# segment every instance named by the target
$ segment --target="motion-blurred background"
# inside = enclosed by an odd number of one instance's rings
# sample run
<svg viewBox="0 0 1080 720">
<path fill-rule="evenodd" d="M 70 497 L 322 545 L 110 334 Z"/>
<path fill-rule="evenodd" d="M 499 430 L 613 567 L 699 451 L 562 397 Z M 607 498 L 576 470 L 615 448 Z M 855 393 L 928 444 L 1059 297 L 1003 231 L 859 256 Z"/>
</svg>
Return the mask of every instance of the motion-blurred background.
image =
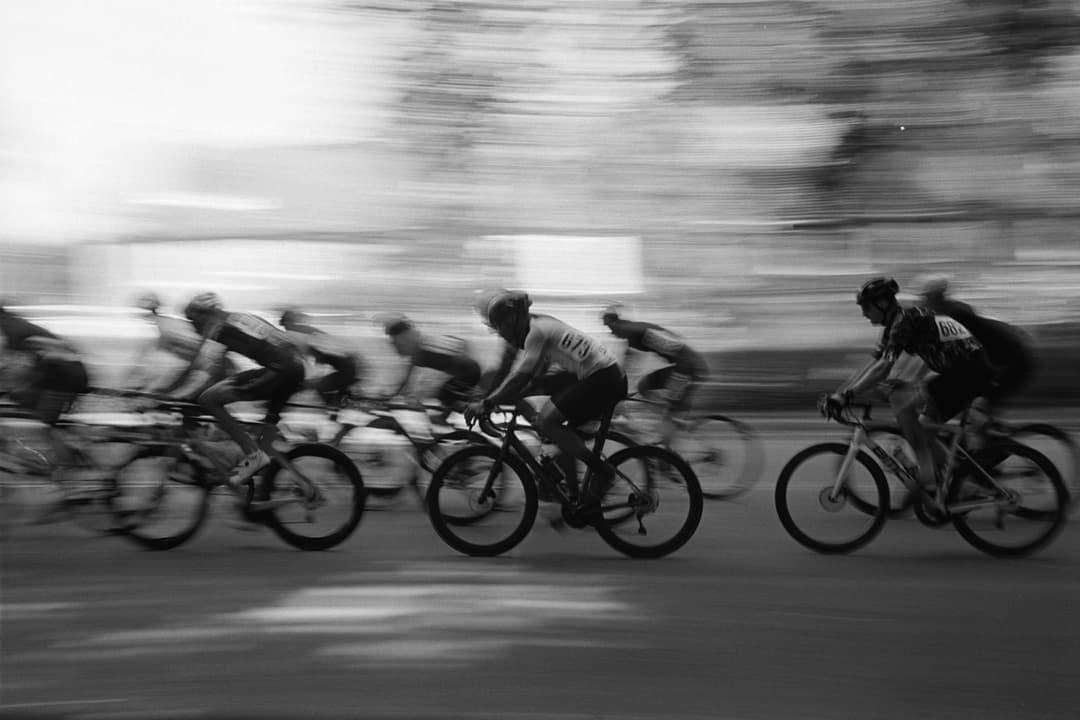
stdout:
<svg viewBox="0 0 1080 720">
<path fill-rule="evenodd" d="M 840 0 L 709 2 L 690 0 L 540 0 L 436 2 L 421 0 L 44 0 L 0 5 L 0 291 L 7 304 L 82 343 L 100 382 L 121 381 L 129 341 L 148 332 L 127 307 L 137 291 L 155 290 L 175 306 L 200 289 L 218 290 L 229 307 L 272 312 L 297 304 L 382 352 L 376 313 L 402 310 L 430 328 L 485 337 L 468 304 L 476 287 L 525 286 L 544 308 L 599 333 L 598 309 L 611 298 L 625 301 L 632 316 L 669 326 L 712 355 L 715 402 L 803 407 L 861 360 L 878 337 L 853 304 L 854 289 L 871 273 L 894 274 L 903 286 L 925 271 L 950 273 L 956 294 L 982 311 L 1025 325 L 1039 341 L 1044 369 L 1029 397 L 1036 403 L 1076 403 L 1075 358 L 1080 336 L 1080 3 L 1073 0 Z"/>
</svg>

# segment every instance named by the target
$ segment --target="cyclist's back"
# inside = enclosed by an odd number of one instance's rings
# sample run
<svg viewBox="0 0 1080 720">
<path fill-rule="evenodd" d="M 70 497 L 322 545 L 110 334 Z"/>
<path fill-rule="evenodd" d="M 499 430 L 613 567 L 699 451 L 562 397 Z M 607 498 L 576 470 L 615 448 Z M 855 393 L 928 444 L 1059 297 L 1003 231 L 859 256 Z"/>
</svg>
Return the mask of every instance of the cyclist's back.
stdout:
<svg viewBox="0 0 1080 720">
<path fill-rule="evenodd" d="M 409 359 L 409 366 L 397 389 L 397 393 L 403 391 L 417 369 L 425 369 L 439 373 L 447 379 L 441 383 L 435 395 L 438 401 L 447 408 L 455 408 L 470 398 L 480 381 L 482 372 L 480 365 L 470 352 L 468 344 L 464 339 L 450 335 L 437 335 L 422 333 L 411 320 L 403 316 L 393 316 L 384 321 L 384 329 L 399 356 Z"/>
<path fill-rule="evenodd" d="M 991 396 L 996 403 L 1012 395 L 1029 380 L 1034 368 L 1034 357 L 1032 339 L 1020 328 L 1001 320 L 980 314 L 969 304 L 953 299 L 947 295 L 947 283 L 941 279 L 931 279 L 923 291 L 924 305 L 934 313 L 951 317 L 967 328 L 983 347 L 994 374 L 995 385 Z"/>
<path fill-rule="evenodd" d="M 619 315 L 619 306 L 611 306 L 602 313 L 602 321 L 616 337 L 624 339 L 630 349 L 640 352 L 653 354 L 665 360 L 669 365 L 644 376 L 638 383 L 638 390 L 644 395 L 659 395 L 668 402 L 673 410 L 689 410 L 695 386 L 709 377 L 709 367 L 704 357 L 688 345 L 682 337 L 659 325 L 647 322 L 629 320 Z"/>
<path fill-rule="evenodd" d="M 21 406 L 31 410 L 44 422 L 51 425 L 70 407 L 77 394 L 84 392 L 88 389 L 87 371 L 76 347 L 67 340 L 41 326 L 27 320 L 0 307 L 0 332 L 3 336 L 6 351 L 24 354 L 32 358 L 32 367 L 28 376 L 23 379 L 12 393 L 12 399 Z"/>
</svg>

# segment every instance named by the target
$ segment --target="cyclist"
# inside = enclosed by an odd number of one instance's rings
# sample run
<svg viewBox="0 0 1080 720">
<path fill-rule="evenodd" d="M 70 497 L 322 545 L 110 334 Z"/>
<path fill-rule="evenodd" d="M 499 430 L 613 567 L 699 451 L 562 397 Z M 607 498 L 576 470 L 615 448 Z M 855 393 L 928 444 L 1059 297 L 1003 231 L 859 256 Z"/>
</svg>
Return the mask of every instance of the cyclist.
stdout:
<svg viewBox="0 0 1080 720">
<path fill-rule="evenodd" d="M 476 393 L 476 389 L 481 377 L 481 366 L 470 354 L 468 345 L 464 339 L 448 335 L 438 336 L 422 333 L 410 319 L 402 315 L 394 315 L 384 319 L 384 330 L 398 355 L 409 360 L 409 366 L 403 378 L 390 396 L 401 395 L 413 379 L 416 369 L 430 369 L 443 374 L 446 378 L 435 392 L 436 399 L 445 410 L 435 421 L 445 423 L 450 412 L 461 409 Z"/>
<path fill-rule="evenodd" d="M 638 391 L 643 395 L 661 400 L 667 405 L 667 413 L 663 421 L 662 440 L 665 445 L 669 445 L 676 429 L 673 415 L 686 415 L 691 409 L 693 396 L 697 386 L 709 378 L 709 370 L 705 358 L 691 347 L 678 335 L 656 324 L 624 319 L 620 314 L 623 309 L 622 304 L 613 304 L 604 309 L 601 315 L 602 322 L 616 337 L 626 340 L 629 349 L 643 353 L 654 353 L 670 364 L 643 376 L 638 383 Z"/>
<path fill-rule="evenodd" d="M 167 393 L 181 384 L 185 378 L 185 373 L 172 377 L 167 376 L 153 383 L 141 376 L 147 374 L 149 356 L 155 352 L 167 353 L 183 361 L 188 368 L 198 351 L 202 338 L 187 319 L 159 313 L 163 303 L 158 295 L 152 292 L 146 292 L 136 296 L 133 305 L 145 313 L 145 319 L 158 331 L 156 337 L 138 349 L 133 363 L 135 370 L 132 380 L 132 385 L 150 392 Z M 219 380 L 237 371 L 232 362 L 225 354 L 212 370 L 211 375 L 215 380 Z"/>
<path fill-rule="evenodd" d="M 992 410 L 1014 396 L 1030 379 L 1035 365 L 1032 341 L 1022 329 L 1000 320 L 979 314 L 968 304 L 953 298 L 949 293 L 949 279 L 942 275 L 932 275 L 925 278 L 920 294 L 922 305 L 935 313 L 951 317 L 966 327 L 983 346 L 994 373 L 994 384 L 989 396 L 976 402 L 975 410 L 990 415 Z"/>
<path fill-rule="evenodd" d="M 3 340 L 4 360 L 0 365 L 28 365 L 22 377 L 14 379 L 15 388 L 11 392 L 12 399 L 20 406 L 29 410 L 50 428 L 55 426 L 60 416 L 70 408 L 77 395 L 89 389 L 88 375 L 78 349 L 66 339 L 28 320 L 0 305 L 0 334 Z"/>
<path fill-rule="evenodd" d="M 329 407 L 339 407 L 349 396 L 350 387 L 361 381 L 367 365 L 360 354 L 352 348 L 349 340 L 333 335 L 311 325 L 309 316 L 298 309 L 286 309 L 278 321 L 291 341 L 316 363 L 331 366 L 333 372 L 306 380 L 301 389 L 314 389 Z"/>
<path fill-rule="evenodd" d="M 529 312 L 531 300 L 525 292 L 501 290 L 481 296 L 477 307 L 485 323 L 496 331 L 507 345 L 504 358 L 521 353 L 508 376 L 482 399 L 470 403 L 467 413 L 472 416 L 489 411 L 496 405 L 510 401 L 517 402 L 519 410 L 550 440 L 557 445 L 565 457 L 583 460 L 593 472 L 591 487 L 585 489 L 585 503 L 595 510 L 613 480 L 614 471 L 603 459 L 592 452 L 578 435 L 565 425 L 578 425 L 603 414 L 627 395 L 627 380 L 624 370 L 612 353 L 601 343 L 575 328 L 551 316 Z M 524 399 L 527 395 L 551 395 L 537 413 Z M 557 364 L 561 371 L 545 377 L 544 372 Z M 566 476 L 572 481 L 576 476 L 572 472 Z"/>
<path fill-rule="evenodd" d="M 935 469 L 944 458 L 935 456 L 937 449 L 933 432 L 923 425 L 924 420 L 934 423 L 945 422 L 989 390 L 993 378 L 984 348 L 965 326 L 953 318 L 935 313 L 924 307 L 902 307 L 897 298 L 899 287 L 893 278 L 875 277 L 865 282 L 856 294 L 856 301 L 871 324 L 883 327 L 882 340 L 871 364 L 826 399 L 824 410 L 832 415 L 854 396 L 866 393 L 888 379 L 902 353 L 917 356 L 935 376 L 921 382 L 894 384 L 888 397 L 902 432 L 915 451 L 919 465 L 920 495 L 936 507 L 941 507 L 934 495 L 937 485 Z"/>
<path fill-rule="evenodd" d="M 191 362 L 191 374 L 172 394 L 179 399 L 186 401 L 194 400 L 218 420 L 222 428 L 243 449 L 244 455 L 227 481 L 234 490 L 238 490 L 240 484 L 269 463 L 268 453 L 259 444 L 271 440 L 266 433 L 256 441 L 228 411 L 225 405 L 240 401 L 266 401 L 265 424 L 276 424 L 285 404 L 304 382 L 305 372 L 301 352 L 283 332 L 264 319 L 248 313 L 226 312 L 220 299 L 214 292 L 203 292 L 193 297 L 183 311 L 203 339 L 200 348 Z M 210 371 L 224 354 L 230 351 L 245 356 L 260 366 L 215 382 Z"/>
</svg>

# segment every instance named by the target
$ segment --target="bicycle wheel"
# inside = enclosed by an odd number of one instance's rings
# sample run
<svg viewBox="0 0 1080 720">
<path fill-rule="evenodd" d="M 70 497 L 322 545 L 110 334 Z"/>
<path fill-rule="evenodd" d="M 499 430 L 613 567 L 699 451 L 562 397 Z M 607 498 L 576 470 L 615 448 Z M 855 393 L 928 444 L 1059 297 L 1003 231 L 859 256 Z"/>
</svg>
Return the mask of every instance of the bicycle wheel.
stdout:
<svg viewBox="0 0 1080 720">
<path fill-rule="evenodd" d="M 112 503 L 112 508 L 125 536 L 145 548 L 155 550 L 170 550 L 190 540 L 203 524 L 208 512 L 210 496 L 203 469 L 178 453 L 175 448 L 163 445 L 144 448 L 115 472 L 117 494 Z"/>
<path fill-rule="evenodd" d="M 419 471 L 417 472 L 416 489 L 425 503 L 432 475 L 445 459 L 458 450 L 470 444 L 491 445 L 491 439 L 479 432 L 458 429 L 436 437 L 434 442 L 419 453 Z"/>
<path fill-rule="evenodd" d="M 704 497 L 711 499 L 732 499 L 745 493 L 758 481 L 764 464 L 764 451 L 762 442 L 756 430 L 748 424 L 723 415 L 716 414 L 703 417 L 695 421 L 691 427 L 677 434 L 672 442 L 672 450 L 688 462 L 698 477 Z"/>
<path fill-rule="evenodd" d="M 1011 432 L 1012 439 L 1039 451 L 1057 468 L 1068 493 L 1070 510 L 1075 511 L 1080 505 L 1080 447 L 1070 434 L 1057 426 L 1047 423 L 1029 423 L 1014 427 Z"/>
<path fill-rule="evenodd" d="M 369 498 L 381 503 L 389 503 L 397 498 L 413 481 L 417 471 L 413 447 L 408 438 L 384 418 L 377 418 L 366 425 L 354 427 L 336 442 L 335 446 L 347 454 L 361 472 Z"/>
<path fill-rule="evenodd" d="M 257 520 L 264 523 L 280 538 L 291 546 L 307 551 L 320 551 L 334 547 L 345 541 L 358 526 L 364 510 L 366 497 L 361 472 L 345 453 L 329 445 L 318 443 L 296 445 L 285 454 L 291 465 L 318 489 L 321 498 L 313 503 L 304 499 L 304 493 L 292 470 L 274 461 L 249 487 L 249 499 L 267 503 L 270 508 L 251 512 Z"/>
<path fill-rule="evenodd" d="M 459 552 L 472 556 L 495 556 L 513 549 L 528 535 L 535 521 L 538 505 L 536 488 L 530 472 L 519 458 L 509 455 L 504 458 L 501 467 L 496 469 L 502 450 L 487 444 L 466 446 L 447 457 L 434 473 L 427 495 L 428 515 L 434 530 L 445 543 Z M 489 494 L 484 491 L 488 479 L 497 472 Z"/>
<path fill-rule="evenodd" d="M 1068 495 L 1058 471 L 1042 453 L 1023 444 L 1011 442 L 996 447 L 992 468 L 982 465 L 993 480 L 991 484 L 977 469 L 954 478 L 950 487 L 947 502 L 954 526 L 964 539 L 979 550 L 998 557 L 1017 557 L 1031 554 L 1047 545 L 1063 529 L 1068 513 Z"/>
<path fill-rule="evenodd" d="M 916 455 L 910 444 L 897 427 L 873 427 L 869 431 L 869 436 L 889 454 L 909 468 L 915 468 L 917 473 L 918 463 Z M 914 505 L 914 496 L 899 477 L 880 464 L 889 489 L 889 504 L 888 515 L 893 518 L 905 516 L 911 512 Z M 851 489 L 848 500 L 857 508 L 869 515 L 873 515 L 877 513 L 876 493 L 863 494 L 858 487 Z M 842 458 L 838 458 L 837 467 L 838 471 Z"/>
<path fill-rule="evenodd" d="M 840 443 L 821 443 L 804 449 L 791 458 L 781 471 L 775 489 L 775 503 L 781 524 L 795 540 L 806 547 L 821 553 L 848 553 L 865 545 L 881 531 L 888 516 L 889 500 L 889 487 L 879 466 L 865 451 L 858 451 L 837 496 L 831 497 L 842 459 L 847 455 L 850 446 Z M 865 505 L 851 501 L 853 497 L 872 500 Z"/>
<path fill-rule="evenodd" d="M 634 558 L 656 558 L 665 556 L 684 546 L 695 533 L 700 522 L 703 509 L 703 494 L 695 472 L 685 460 L 672 452 L 656 446 L 634 446 L 618 451 L 608 461 L 617 471 L 615 481 L 602 500 L 602 517 L 592 524 L 603 540 L 614 549 Z"/>
</svg>

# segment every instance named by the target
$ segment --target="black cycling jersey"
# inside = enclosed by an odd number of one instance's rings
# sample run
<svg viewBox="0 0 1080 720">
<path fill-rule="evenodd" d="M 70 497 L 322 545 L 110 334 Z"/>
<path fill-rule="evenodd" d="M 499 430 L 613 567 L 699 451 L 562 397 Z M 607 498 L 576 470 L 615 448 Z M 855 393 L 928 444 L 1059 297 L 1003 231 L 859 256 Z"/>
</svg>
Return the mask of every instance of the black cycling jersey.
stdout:
<svg viewBox="0 0 1080 720">
<path fill-rule="evenodd" d="M 482 373 L 479 363 L 468 354 L 466 341 L 453 336 L 439 336 L 433 337 L 423 336 L 412 359 L 413 367 L 427 368 L 448 374 L 455 378 L 473 385 L 479 382 Z"/>
<path fill-rule="evenodd" d="M 966 327 L 983 346 L 992 363 L 1006 364 L 1013 359 L 1030 353 L 1030 340 L 1020 329 L 1003 321 L 980 315 L 969 305 L 960 301 L 946 299 L 927 306 L 934 312 L 952 317 Z"/>
<path fill-rule="evenodd" d="M 956 367 L 971 364 L 986 365 L 988 361 L 984 348 L 966 326 L 949 316 L 937 314 L 924 307 L 901 308 L 883 332 L 883 342 L 875 357 L 887 357 L 894 361 L 902 351 L 920 357 L 932 371 L 942 373 Z"/>
<path fill-rule="evenodd" d="M 0 312 L 0 331 L 4 336 L 7 348 L 14 351 L 32 352 L 36 349 L 26 341 L 32 338 L 41 337 L 53 339 L 60 339 L 57 335 L 46 329 L 19 316 L 6 312 Z"/>
<path fill-rule="evenodd" d="M 244 356 L 266 368 L 291 371 L 295 363 L 300 351 L 288 338 L 285 333 L 260 317 L 247 313 L 221 313 L 210 318 L 198 328 L 206 340 L 219 343 L 229 350 Z"/>
<path fill-rule="evenodd" d="M 635 350 L 654 353 L 675 365 L 684 368 L 696 377 L 705 377 L 708 373 L 708 367 L 703 357 L 687 345 L 683 339 L 674 333 L 658 325 L 644 322 L 616 319 L 608 322 L 608 326 L 614 335 L 627 341 L 629 347 Z"/>
</svg>

